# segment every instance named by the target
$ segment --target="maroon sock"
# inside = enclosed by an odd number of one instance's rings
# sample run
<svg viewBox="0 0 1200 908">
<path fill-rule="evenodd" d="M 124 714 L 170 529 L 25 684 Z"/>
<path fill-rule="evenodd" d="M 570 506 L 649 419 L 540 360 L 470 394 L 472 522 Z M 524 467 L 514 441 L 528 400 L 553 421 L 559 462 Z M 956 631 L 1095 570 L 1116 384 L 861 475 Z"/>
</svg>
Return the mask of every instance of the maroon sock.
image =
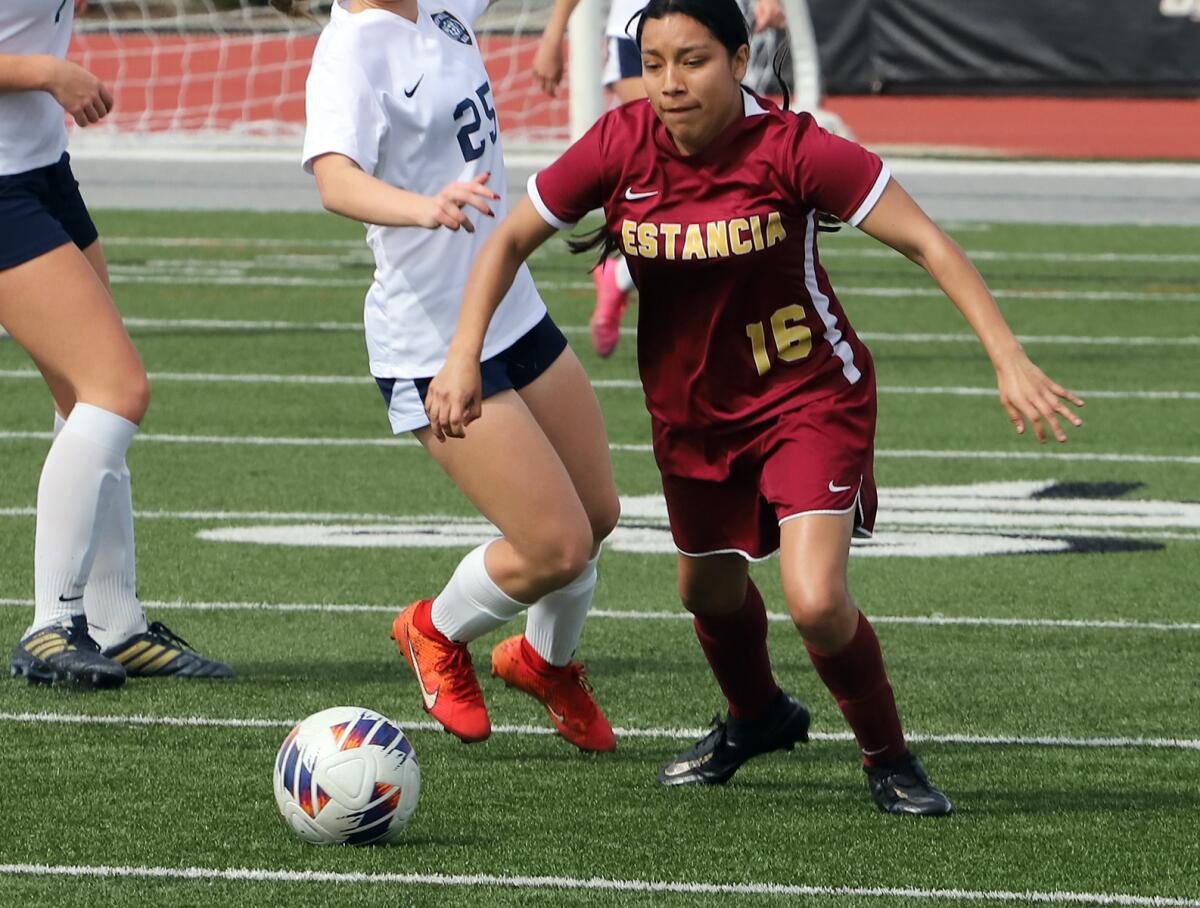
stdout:
<svg viewBox="0 0 1200 908">
<path fill-rule="evenodd" d="M 732 614 L 712 616 L 694 616 L 694 626 L 701 646 L 714 675 L 728 702 L 729 713 L 734 719 L 748 721 L 760 715 L 779 696 L 779 688 L 772 674 L 766 645 L 767 631 L 767 617 L 762 598 L 752 581 L 748 581 L 746 596 L 742 607 Z"/>
<path fill-rule="evenodd" d="M 888 680 L 878 640 L 868 619 L 860 612 L 856 633 L 850 642 L 835 654 L 823 653 L 806 644 L 810 657 L 820 677 L 832 694 L 855 736 L 868 766 L 891 763 L 903 757 L 907 750 L 891 687 Z"/>
</svg>

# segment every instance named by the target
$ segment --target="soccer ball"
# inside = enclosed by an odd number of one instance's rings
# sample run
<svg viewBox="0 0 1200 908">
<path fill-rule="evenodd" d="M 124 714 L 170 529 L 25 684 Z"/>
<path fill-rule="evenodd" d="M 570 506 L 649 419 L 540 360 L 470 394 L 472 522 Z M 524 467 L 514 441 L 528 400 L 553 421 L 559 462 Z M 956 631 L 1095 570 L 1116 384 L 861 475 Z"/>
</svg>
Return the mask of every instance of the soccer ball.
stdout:
<svg viewBox="0 0 1200 908">
<path fill-rule="evenodd" d="M 416 809 L 420 791 L 420 769 L 415 752 L 399 726 L 372 710 L 356 707 L 334 707 L 309 716 L 293 728 L 280 746 L 274 768 L 275 801 L 287 825 L 303 840 L 316 845 L 343 844 L 363 845 L 389 843 L 399 836 Z"/>
</svg>

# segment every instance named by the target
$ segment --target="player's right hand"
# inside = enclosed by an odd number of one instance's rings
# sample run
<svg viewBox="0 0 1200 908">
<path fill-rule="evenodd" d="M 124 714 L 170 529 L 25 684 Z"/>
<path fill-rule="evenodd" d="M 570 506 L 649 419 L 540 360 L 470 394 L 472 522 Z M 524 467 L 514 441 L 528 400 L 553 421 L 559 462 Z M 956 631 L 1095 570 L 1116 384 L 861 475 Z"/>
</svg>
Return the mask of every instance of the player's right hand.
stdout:
<svg viewBox="0 0 1200 908">
<path fill-rule="evenodd" d="M 489 171 L 468 182 L 453 182 L 442 189 L 437 195 L 429 197 L 427 209 L 419 219 L 420 226 L 435 229 L 440 226 L 453 230 L 464 229 L 468 232 L 474 232 L 474 225 L 464 212 L 464 208 L 471 207 L 490 217 L 494 217 L 494 212 L 488 204 L 488 200 L 499 200 L 499 195 L 485 185 L 492 175 Z"/>
<path fill-rule="evenodd" d="M 466 426 L 481 416 L 482 384 L 479 362 L 472 360 L 460 360 L 451 353 L 437 375 L 431 381 L 425 394 L 425 408 L 435 437 L 442 442 L 449 438 L 464 438 Z"/>
<path fill-rule="evenodd" d="M 49 84 L 48 90 L 80 127 L 98 122 L 112 110 L 114 105 L 113 97 L 102 81 L 81 66 L 66 60 L 56 60 Z"/>
<path fill-rule="evenodd" d="M 554 98 L 563 78 L 564 66 L 561 40 L 548 41 L 544 38 L 537 49 L 533 62 L 533 77 L 545 94 Z"/>
</svg>

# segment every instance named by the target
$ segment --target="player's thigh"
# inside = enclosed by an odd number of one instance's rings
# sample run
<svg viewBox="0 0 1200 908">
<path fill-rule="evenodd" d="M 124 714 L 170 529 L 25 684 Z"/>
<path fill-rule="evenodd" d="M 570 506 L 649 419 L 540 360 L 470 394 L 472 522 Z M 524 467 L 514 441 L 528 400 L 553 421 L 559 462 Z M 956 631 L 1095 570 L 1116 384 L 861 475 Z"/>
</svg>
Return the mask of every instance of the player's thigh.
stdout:
<svg viewBox="0 0 1200 908">
<path fill-rule="evenodd" d="M 798 626 L 823 624 L 836 619 L 850 604 L 847 582 L 847 570 L 851 539 L 856 517 L 853 512 L 835 514 L 806 514 L 784 521 L 780 527 L 780 572 L 785 596 L 794 621 Z"/>
<path fill-rule="evenodd" d="M 568 346 L 537 379 L 520 389 L 519 394 L 562 462 L 583 505 L 598 542 L 611 533 L 619 516 L 619 504 L 602 412 L 586 373 L 572 349 Z"/>
<path fill-rule="evenodd" d="M 582 537 L 590 548 L 591 533 L 587 515 L 563 462 L 519 395 L 510 389 L 486 398 L 481 417 L 470 424 L 464 438 L 438 441 L 428 426 L 415 432 L 418 439 L 482 515 L 496 525 L 518 552 L 534 555 L 559 541 L 569 545 Z"/>
<path fill-rule="evenodd" d="M 106 259 L 99 239 L 92 243 L 82 250 L 82 253 L 106 289 L 111 294 L 111 281 Z"/>
<path fill-rule="evenodd" d="M 48 252 L 0 272 L 0 323 L 34 360 L 53 388 L 69 388 L 70 396 L 104 408 L 138 423 L 143 415 L 150 394 L 142 362 L 100 277 L 78 248 L 67 242 Z"/>
<path fill-rule="evenodd" d="M 719 553 L 699 557 L 680 554 L 678 560 L 680 597 L 686 609 L 693 614 L 728 614 L 740 609 L 745 599 L 748 577 L 748 562 L 741 555 L 733 553 Z"/>
<path fill-rule="evenodd" d="M 610 88 L 622 103 L 647 97 L 646 91 L 642 77 L 640 75 L 633 77 L 623 78 L 612 84 Z"/>
</svg>

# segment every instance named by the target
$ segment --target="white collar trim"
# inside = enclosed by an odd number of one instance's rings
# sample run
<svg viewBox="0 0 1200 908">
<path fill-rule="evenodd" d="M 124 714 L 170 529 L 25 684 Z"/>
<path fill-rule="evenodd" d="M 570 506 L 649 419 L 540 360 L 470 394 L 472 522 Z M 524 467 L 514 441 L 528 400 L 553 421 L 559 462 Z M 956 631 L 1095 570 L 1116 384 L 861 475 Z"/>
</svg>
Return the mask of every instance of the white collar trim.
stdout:
<svg viewBox="0 0 1200 908">
<path fill-rule="evenodd" d="M 761 115 L 768 113 L 766 108 L 762 107 L 753 95 L 743 89 L 744 113 L 746 117 Z"/>
</svg>

